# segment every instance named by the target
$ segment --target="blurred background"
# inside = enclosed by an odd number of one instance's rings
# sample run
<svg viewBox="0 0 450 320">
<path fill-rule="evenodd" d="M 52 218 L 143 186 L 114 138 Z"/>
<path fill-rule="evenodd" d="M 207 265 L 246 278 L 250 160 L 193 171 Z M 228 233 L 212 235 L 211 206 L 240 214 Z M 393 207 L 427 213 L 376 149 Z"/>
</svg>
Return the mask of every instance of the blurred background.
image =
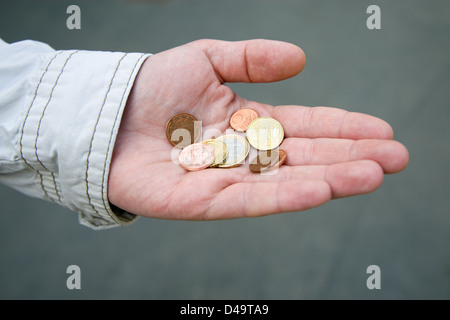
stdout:
<svg viewBox="0 0 450 320">
<path fill-rule="evenodd" d="M 56 49 L 78 49 L 147 52 L 155 53 L 201 38 L 236 40 L 262 38 L 288 41 L 302 47 L 307 57 L 307 66 L 298 77 L 272 84 L 232 84 L 232 88 L 245 98 L 275 105 L 288 104 L 333 106 L 381 117 L 393 126 L 396 138 L 410 150 L 410 165 L 401 173 L 385 177 L 384 185 L 372 194 L 332 201 L 316 209 L 261 218 L 206 222 L 169 221 L 141 218 L 131 226 L 96 232 L 78 224 L 77 215 L 59 206 L 25 196 L 0 184 L 0 299 L 15 299 L 450 299 L 450 245 L 449 184 L 450 145 L 449 141 L 450 99 L 450 1 L 309 0 L 305 1 L 231 0 L 199 0 L 31 1 L 0 1 L 0 38 L 8 42 L 30 39 L 46 42 Z M 68 290 L 66 268 L 73 263 L 81 268 L 81 290 Z M 66 9 L 73 3 L 81 8 L 81 30 L 68 30 Z M 368 30 L 366 8 L 372 4 L 381 7 L 381 30 Z M 368 290 L 366 268 L 377 264 L 381 270 L 381 290 Z"/>
</svg>

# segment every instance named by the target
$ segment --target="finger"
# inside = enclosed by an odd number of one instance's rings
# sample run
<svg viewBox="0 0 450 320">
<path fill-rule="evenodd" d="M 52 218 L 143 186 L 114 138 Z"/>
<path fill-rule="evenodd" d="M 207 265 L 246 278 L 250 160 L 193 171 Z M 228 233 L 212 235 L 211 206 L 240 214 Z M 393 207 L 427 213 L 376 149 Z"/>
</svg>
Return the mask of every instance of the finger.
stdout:
<svg viewBox="0 0 450 320">
<path fill-rule="evenodd" d="M 264 40 L 253 40 L 233 42 L 214 40 L 202 40 L 194 42 L 191 44 L 202 48 L 205 51 L 211 62 L 216 72 L 223 82 L 269 82 L 278 81 L 292 77 L 301 72 L 305 64 L 305 53 L 298 47 L 289 43 L 278 41 Z"/>
<path fill-rule="evenodd" d="M 325 182 L 320 180 L 308 180 L 304 181 L 288 180 L 289 181 L 248 183 L 239 183 L 231 185 L 218 194 L 213 200 L 208 210 L 205 214 L 205 219 L 226 219 L 244 217 L 254 217 L 277 213 L 293 211 L 299 211 L 318 206 L 330 200 L 331 196 L 329 185 Z"/>
<path fill-rule="evenodd" d="M 383 183 L 384 176 L 382 168 L 375 162 L 368 160 L 360 160 L 362 161 L 348 162 L 328 166 L 324 175 L 324 179 L 329 185 L 332 191 L 332 195 L 333 199 L 369 193 L 374 191 Z"/>
<path fill-rule="evenodd" d="M 239 108 L 251 108 L 255 110 L 263 117 L 272 117 L 278 120 L 283 126 L 286 137 L 319 138 L 369 139 L 393 139 L 393 129 L 388 123 L 381 119 L 367 114 L 352 112 L 337 108 L 329 107 L 312 107 L 289 105 L 277 106 L 273 106 L 252 101 L 247 101 L 243 99 L 237 99 L 235 103 L 237 103 Z"/>
<path fill-rule="evenodd" d="M 347 162 L 329 165 L 293 166 L 282 166 L 275 175 L 252 175 L 246 182 L 281 181 L 298 180 L 296 181 L 318 180 L 322 180 L 328 183 L 333 198 L 339 198 L 369 193 L 377 189 L 382 183 L 384 176 L 382 168 L 376 162 L 369 160 L 361 160 L 359 161 Z"/>
<path fill-rule="evenodd" d="M 312 107 L 290 106 L 279 106 L 272 109 L 273 117 L 282 123 L 286 137 L 294 137 L 317 138 L 321 137 L 353 139 L 393 139 L 393 131 L 390 125 L 383 120 L 376 117 L 365 114 L 346 111 L 342 109 L 327 107 Z"/>
<path fill-rule="evenodd" d="M 253 174 L 249 175 L 241 182 L 233 183 L 218 193 L 211 203 L 205 215 L 206 219 L 214 219 L 259 216 L 283 212 L 305 210 L 320 205 L 333 198 L 339 198 L 368 193 L 377 189 L 383 181 L 383 172 L 381 168 L 376 162 L 366 160 L 336 164 L 327 166 L 283 166 L 276 175 L 265 175 Z"/>
<path fill-rule="evenodd" d="M 362 139 L 364 140 L 334 139 L 320 138 L 316 139 L 294 138 L 288 138 L 283 141 L 281 148 L 286 151 L 288 155 L 286 165 L 324 165 L 359 160 L 371 160 L 375 161 L 381 166 L 385 173 L 393 173 L 401 171 L 407 166 L 409 157 L 407 149 L 400 143 L 396 141 L 388 140 Z"/>
</svg>

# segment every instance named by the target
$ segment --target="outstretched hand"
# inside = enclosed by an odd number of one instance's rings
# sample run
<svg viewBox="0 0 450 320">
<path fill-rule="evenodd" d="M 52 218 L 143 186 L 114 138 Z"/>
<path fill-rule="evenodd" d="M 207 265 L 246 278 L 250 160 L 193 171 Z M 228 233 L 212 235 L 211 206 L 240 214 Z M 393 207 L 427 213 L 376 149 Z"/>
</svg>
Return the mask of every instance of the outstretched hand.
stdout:
<svg viewBox="0 0 450 320">
<path fill-rule="evenodd" d="M 211 40 L 199 40 L 149 57 L 141 67 L 128 100 L 117 137 L 111 165 L 108 186 L 108 196 L 111 203 L 129 212 L 143 216 L 166 219 L 201 220 L 252 217 L 291 211 L 299 211 L 318 206 L 332 199 L 372 192 L 382 184 L 384 173 L 393 173 L 403 170 L 407 165 L 409 156 L 405 146 L 393 140 L 393 132 L 390 126 L 382 120 L 371 116 L 328 107 L 273 106 L 245 100 L 226 86 L 225 82 L 272 82 L 289 78 L 301 72 L 305 64 L 305 55 L 301 49 L 291 44 L 277 41 L 257 40 L 230 42 Z M 287 162 L 273 175 L 261 175 L 253 173 L 245 166 L 229 169 L 211 168 L 190 173 L 171 161 L 172 146 L 168 141 L 165 132 L 166 123 L 174 114 L 186 112 L 201 120 L 204 127 L 214 128 L 224 132 L 228 128 L 231 115 L 240 108 L 253 108 L 263 117 L 273 117 L 284 126 L 285 139 L 280 147 L 288 153 Z"/>
</svg>

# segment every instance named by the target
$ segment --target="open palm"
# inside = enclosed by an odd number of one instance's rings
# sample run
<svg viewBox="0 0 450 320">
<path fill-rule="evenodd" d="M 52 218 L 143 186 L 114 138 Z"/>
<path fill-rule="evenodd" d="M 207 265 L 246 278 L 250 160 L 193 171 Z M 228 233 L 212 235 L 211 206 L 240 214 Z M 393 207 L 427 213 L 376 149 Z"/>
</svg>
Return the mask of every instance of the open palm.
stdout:
<svg viewBox="0 0 450 320">
<path fill-rule="evenodd" d="M 371 192 L 381 185 L 385 173 L 393 173 L 404 169 L 408 162 L 408 153 L 405 147 L 392 139 L 392 128 L 384 121 L 368 115 L 352 113 L 337 108 L 290 106 L 272 106 L 242 99 L 223 83 L 230 82 L 270 82 L 282 80 L 298 74 L 304 68 L 305 56 L 301 49 L 291 44 L 276 41 L 258 40 L 231 42 L 212 40 L 200 40 L 152 56 L 142 65 L 128 100 L 115 145 L 108 183 L 108 196 L 111 203 L 129 212 L 143 216 L 168 219 L 202 220 L 260 216 L 275 213 L 308 209 L 322 204 L 331 199 Z M 285 139 L 281 146 L 288 154 L 287 162 L 273 175 L 260 175 L 252 173 L 247 166 L 229 169 L 212 168 L 194 172 L 188 172 L 172 161 L 172 147 L 165 135 L 166 122 L 175 114 L 185 112 L 193 115 L 202 122 L 204 128 L 212 128 L 224 132 L 229 126 L 229 120 L 232 113 L 241 108 L 253 108 L 262 116 L 274 117 L 284 126 Z"/>
</svg>

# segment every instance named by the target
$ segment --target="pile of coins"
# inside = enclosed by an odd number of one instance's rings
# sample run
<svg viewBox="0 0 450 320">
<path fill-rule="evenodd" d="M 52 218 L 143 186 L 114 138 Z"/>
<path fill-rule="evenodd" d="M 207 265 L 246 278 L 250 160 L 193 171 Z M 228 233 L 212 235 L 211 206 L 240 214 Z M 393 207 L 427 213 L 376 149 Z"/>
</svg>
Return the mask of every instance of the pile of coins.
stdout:
<svg viewBox="0 0 450 320">
<path fill-rule="evenodd" d="M 265 172 L 282 165 L 286 160 L 286 152 L 278 148 L 284 138 L 284 131 L 282 125 L 275 119 L 268 117 L 261 117 L 254 109 L 240 109 L 233 114 L 230 119 L 230 126 L 237 132 L 246 134 L 245 138 L 237 133 L 225 134 L 216 138 L 198 142 L 201 135 L 201 126 L 199 121 L 192 115 L 185 113 L 176 114 L 169 120 L 166 126 L 166 135 L 170 143 L 176 147 L 182 148 L 178 158 L 180 166 L 189 171 L 201 170 L 209 167 L 230 168 L 242 165 L 247 157 L 251 148 L 258 150 L 258 154 L 250 163 L 249 167 L 252 172 L 259 173 Z"/>
</svg>

